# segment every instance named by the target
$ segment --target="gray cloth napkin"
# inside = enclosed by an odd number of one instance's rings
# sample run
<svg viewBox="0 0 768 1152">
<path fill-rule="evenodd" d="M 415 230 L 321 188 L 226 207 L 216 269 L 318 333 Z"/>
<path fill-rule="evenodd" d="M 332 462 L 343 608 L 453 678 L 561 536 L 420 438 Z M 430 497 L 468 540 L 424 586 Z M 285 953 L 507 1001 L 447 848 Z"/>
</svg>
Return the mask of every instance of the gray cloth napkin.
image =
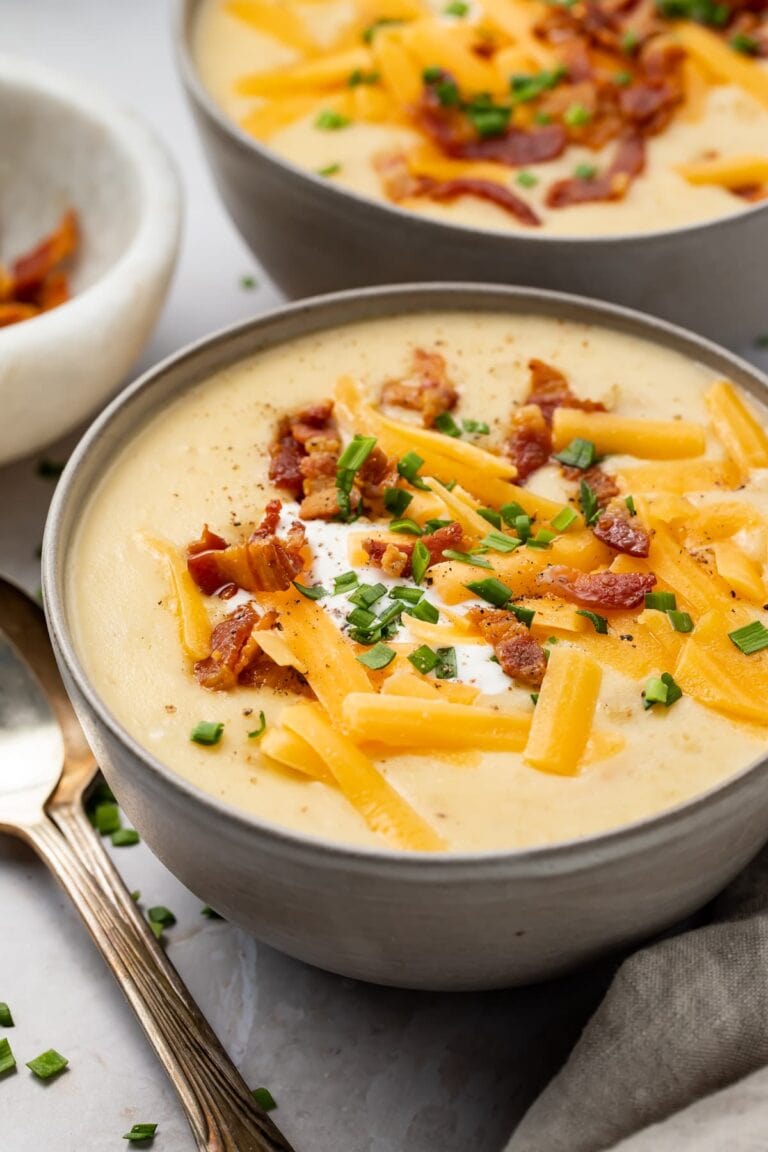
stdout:
<svg viewBox="0 0 768 1152">
<path fill-rule="evenodd" d="M 604 999 L 582 1034 L 566 1063 L 527 1112 L 507 1146 L 506 1152 L 701 1152 L 764 1152 L 768 1145 L 768 1070 L 756 1072 L 768 1063 L 768 847 L 709 907 L 705 923 L 637 951 L 622 962 Z"/>
</svg>

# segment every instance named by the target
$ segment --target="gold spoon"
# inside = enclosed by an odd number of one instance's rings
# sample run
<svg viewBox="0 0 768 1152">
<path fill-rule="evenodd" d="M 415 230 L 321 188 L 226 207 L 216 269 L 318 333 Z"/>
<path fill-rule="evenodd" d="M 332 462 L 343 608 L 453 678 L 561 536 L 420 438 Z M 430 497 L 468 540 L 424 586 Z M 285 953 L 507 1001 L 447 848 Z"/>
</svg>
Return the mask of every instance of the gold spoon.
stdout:
<svg viewBox="0 0 768 1152">
<path fill-rule="evenodd" d="M 260 1108 L 141 915 L 84 814 L 83 799 L 98 770 L 67 697 L 51 649 L 42 612 L 28 597 L 0 578 L 0 829 L 28 842 L 63 885 L 137 1015 L 148 1038 L 178 1092 L 200 1152 L 292 1152 L 291 1147 L 265 1112 Z"/>
</svg>

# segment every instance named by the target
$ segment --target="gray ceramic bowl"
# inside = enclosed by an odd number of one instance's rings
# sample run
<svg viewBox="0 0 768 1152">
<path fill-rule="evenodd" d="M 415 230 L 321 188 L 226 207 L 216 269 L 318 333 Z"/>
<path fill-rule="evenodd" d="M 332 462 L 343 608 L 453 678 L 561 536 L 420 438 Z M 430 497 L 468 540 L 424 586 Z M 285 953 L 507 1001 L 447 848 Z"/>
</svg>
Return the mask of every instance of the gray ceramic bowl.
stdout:
<svg viewBox="0 0 768 1152">
<path fill-rule="evenodd" d="M 355 848 L 294 833 L 236 810 L 192 786 L 144 750 L 110 714 L 84 670 L 72 637 L 64 582 L 74 563 L 73 536 L 89 495 L 115 455 L 171 399 L 229 364 L 298 336 L 374 317 L 436 309 L 459 309 L 545 315 L 602 324 L 638 335 L 693 358 L 766 400 L 768 380 L 742 362 L 705 341 L 663 323 L 615 307 L 546 292 L 474 285 L 430 285 L 356 291 L 299 303 L 225 331 L 184 350 L 139 379 L 98 418 L 73 455 L 56 490 L 43 544 L 44 599 L 56 654 L 75 708 L 112 788 L 153 851 L 200 898 L 280 950 L 327 969 L 369 981 L 432 989 L 486 988 L 539 980 L 662 929 L 708 901 L 748 862 L 768 836 L 768 756 L 707 793 L 660 816 L 602 835 L 533 850 L 424 855 Z"/>
<path fill-rule="evenodd" d="M 202 0 L 176 0 L 176 37 L 179 68 L 215 182 L 234 223 L 276 284 L 291 298 L 356 286 L 420 280 L 469 280 L 521 284 L 580 293 L 647 310 L 735 348 L 747 343 L 766 328 L 766 251 L 768 247 L 768 201 L 748 208 L 734 216 L 671 231 L 599 238 L 569 238 L 524 233 L 505 234 L 446 224 L 359 196 L 286 161 L 244 133 L 217 106 L 198 77 L 191 51 L 191 31 Z"/>
</svg>

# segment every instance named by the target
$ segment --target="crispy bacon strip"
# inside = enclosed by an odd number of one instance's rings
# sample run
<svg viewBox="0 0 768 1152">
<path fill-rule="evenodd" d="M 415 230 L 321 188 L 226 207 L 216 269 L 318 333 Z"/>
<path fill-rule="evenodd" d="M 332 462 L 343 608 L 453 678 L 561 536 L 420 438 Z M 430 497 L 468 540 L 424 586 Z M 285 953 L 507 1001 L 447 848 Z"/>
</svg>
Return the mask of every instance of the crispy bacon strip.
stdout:
<svg viewBox="0 0 768 1152">
<path fill-rule="evenodd" d="M 616 573 L 608 571 L 586 573 L 564 566 L 550 566 L 537 577 L 542 584 L 549 587 L 563 598 L 588 608 L 617 609 L 633 609 L 643 605 L 645 593 L 652 590 L 656 583 L 656 576 L 651 573 Z"/>
<path fill-rule="evenodd" d="M 535 687 L 541 685 L 546 669 L 546 658 L 544 650 L 525 625 L 516 618 L 512 612 L 477 607 L 468 610 L 467 617 L 479 630 L 484 638 L 493 648 L 498 661 L 505 674 L 518 681 Z"/>
<path fill-rule="evenodd" d="M 199 541 L 194 541 L 188 550 L 187 566 L 191 576 L 199 588 L 207 595 L 214 595 L 231 584 L 252 592 L 286 590 L 304 565 L 303 549 L 305 541 L 303 526 L 295 523 L 283 540 L 275 535 L 282 507 L 279 501 L 271 501 L 267 506 L 263 520 L 245 544 L 219 546 L 223 539 L 212 534 L 215 546 L 205 548 L 207 526 Z"/>
<path fill-rule="evenodd" d="M 410 372 L 405 378 L 386 381 L 382 387 L 380 399 L 381 403 L 400 407 L 421 412 L 424 427 L 432 427 L 438 415 L 454 408 L 458 401 L 458 393 L 449 377 L 445 358 L 438 352 L 416 348 L 413 352 Z"/>
<path fill-rule="evenodd" d="M 573 177 L 558 181 L 551 185 L 546 196 L 546 203 L 551 208 L 561 208 L 576 204 L 600 201 L 611 201 L 623 199 L 634 179 L 643 172 L 645 164 L 645 142 L 643 136 L 636 132 L 629 132 L 619 141 L 613 161 L 603 173 L 592 179 Z"/>
<path fill-rule="evenodd" d="M 324 457 L 330 455 L 335 461 L 340 451 L 341 443 L 333 415 L 333 401 L 326 401 L 301 410 L 292 417 L 287 417 L 280 421 L 275 439 L 269 446 L 270 459 L 269 478 L 277 486 L 288 490 L 297 499 L 321 486 L 313 483 L 316 477 L 305 463 L 306 458 L 316 455 Z"/>
<path fill-rule="evenodd" d="M 648 557 L 650 548 L 650 538 L 644 527 L 621 510 L 609 509 L 598 520 L 592 528 L 596 537 L 618 552 L 637 557 Z"/>
<path fill-rule="evenodd" d="M 257 646 L 250 640 L 260 618 L 253 604 L 249 603 L 239 607 L 228 617 L 214 628 L 211 637 L 211 654 L 195 664 L 195 675 L 201 686 L 214 690 L 227 690 L 235 687 L 239 675 L 247 665 Z"/>
<path fill-rule="evenodd" d="M 601 465 L 597 464 L 583 470 L 565 465 L 560 466 L 561 474 L 567 479 L 580 483 L 583 479 L 592 490 L 596 498 L 599 507 L 604 508 L 614 498 L 619 495 L 619 488 L 615 477 L 603 469 Z"/>
<path fill-rule="evenodd" d="M 580 398 L 572 392 L 566 376 L 557 368 L 533 357 L 528 364 L 530 375 L 529 391 L 526 402 L 529 405 L 538 405 L 547 424 L 551 426 L 554 412 L 558 407 L 574 408 L 586 411 L 605 411 L 605 405 L 600 402 Z"/>
<path fill-rule="evenodd" d="M 33 249 L 16 260 L 11 267 L 14 280 L 14 294 L 19 299 L 31 299 L 54 268 L 74 253 L 78 244 L 79 232 L 76 213 L 69 209 L 62 217 L 56 229 Z"/>
<path fill-rule="evenodd" d="M 39 314 L 40 309 L 34 305 L 12 301 L 0 303 L 0 327 L 4 327 L 30 319 Z"/>
<path fill-rule="evenodd" d="M 528 404 L 513 412 L 511 433 L 502 450 L 514 463 L 517 469 L 517 484 L 523 484 L 531 474 L 547 463 L 552 450 L 552 438 L 551 429 L 540 407 L 535 404 Z"/>
<path fill-rule="evenodd" d="M 455 159 L 491 161 L 512 167 L 522 167 L 551 160 L 561 155 L 567 145 L 567 134 L 561 124 L 552 124 L 525 129 L 511 127 L 502 135 L 478 139 L 462 116 L 453 109 L 444 107 L 431 85 L 424 88 L 421 102 L 416 112 L 416 124 L 445 154 Z"/>
<path fill-rule="evenodd" d="M 363 548 L 369 557 L 372 566 L 381 568 L 391 574 L 399 577 L 412 575 L 412 557 L 415 546 L 414 542 L 398 541 L 395 545 L 388 541 L 371 538 L 363 541 Z M 421 541 L 429 551 L 428 567 L 443 560 L 445 549 L 454 550 L 462 550 L 463 540 L 463 532 L 458 522 L 451 523 L 421 537 Z"/>
</svg>

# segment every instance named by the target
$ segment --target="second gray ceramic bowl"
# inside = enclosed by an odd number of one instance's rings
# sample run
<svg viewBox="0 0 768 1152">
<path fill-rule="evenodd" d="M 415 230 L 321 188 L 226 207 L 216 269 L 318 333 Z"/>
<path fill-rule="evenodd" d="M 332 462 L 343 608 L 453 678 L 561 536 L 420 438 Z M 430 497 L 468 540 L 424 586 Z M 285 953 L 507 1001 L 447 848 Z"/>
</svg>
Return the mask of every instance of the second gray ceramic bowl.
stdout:
<svg viewBox="0 0 768 1152">
<path fill-rule="evenodd" d="M 583 294 L 646 310 L 732 347 L 744 346 L 764 330 L 767 323 L 765 253 L 768 248 L 768 202 L 749 207 L 732 216 L 680 229 L 624 236 L 567 238 L 527 233 L 498 233 L 451 225 L 359 196 L 287 161 L 246 134 L 218 108 L 198 77 L 191 49 L 192 28 L 202 0 L 176 0 L 177 57 L 183 82 L 218 190 L 237 228 L 277 285 L 291 298 L 350 287 L 413 280 L 475 280 L 529 285 Z"/>
<path fill-rule="evenodd" d="M 42 550 L 44 597 L 54 647 L 68 689 L 87 736 L 110 783 L 136 827 L 162 861 L 205 902 L 278 949 L 323 968 L 368 981 L 426 989 L 490 988 L 542 979 L 665 928 L 711 899 L 755 854 L 768 835 L 768 756 L 693 801 L 655 817 L 599 836 L 532 850 L 436 855 L 361 849 L 296 833 L 237 810 L 190 784 L 140 746 L 110 713 L 84 668 L 73 640 L 66 577 L 76 566 L 75 533 L 88 499 L 116 454 L 177 396 L 227 366 L 296 337 L 371 318 L 433 310 L 501 312 L 513 319 L 531 313 L 602 325 L 642 337 L 694 359 L 767 401 L 768 380 L 744 363 L 703 340 L 636 313 L 563 295 L 476 285 L 427 285 L 351 292 L 297 304 L 222 332 L 183 351 L 140 378 L 99 417 L 73 454 L 55 493 Z"/>
</svg>

